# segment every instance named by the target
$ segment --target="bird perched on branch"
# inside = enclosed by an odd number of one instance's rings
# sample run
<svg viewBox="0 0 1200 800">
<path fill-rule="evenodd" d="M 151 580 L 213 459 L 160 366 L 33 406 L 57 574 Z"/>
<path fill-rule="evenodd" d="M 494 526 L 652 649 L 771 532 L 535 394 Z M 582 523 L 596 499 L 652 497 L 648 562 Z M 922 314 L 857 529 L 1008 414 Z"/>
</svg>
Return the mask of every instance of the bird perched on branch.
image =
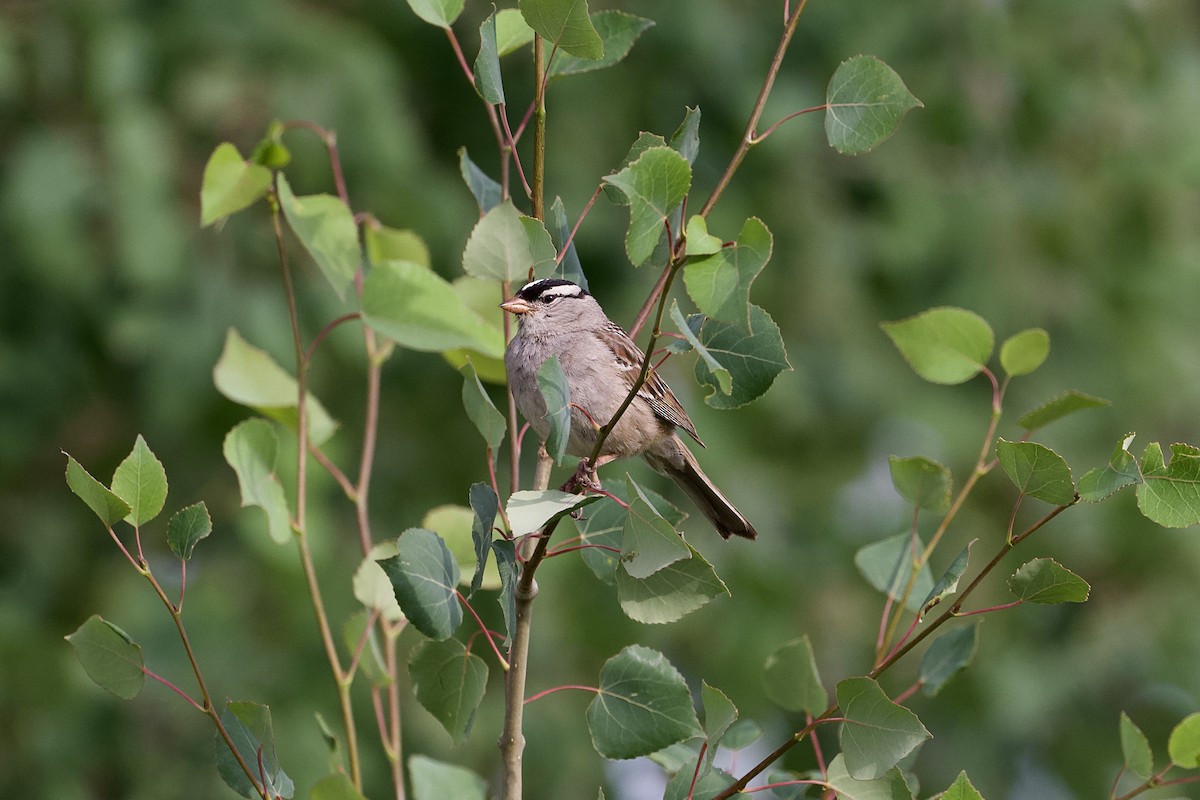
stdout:
<svg viewBox="0 0 1200 800">
<path fill-rule="evenodd" d="M 505 359 L 509 385 L 518 408 L 543 440 L 550 430 L 545 401 L 537 383 L 537 371 L 546 360 L 557 355 L 567 380 L 571 409 L 567 453 L 588 459 L 594 451 L 601 427 L 608 424 L 629 395 L 642 371 L 644 355 L 626 332 L 608 318 L 594 297 L 572 281 L 551 278 L 530 282 L 500 306 L 519 318 L 519 329 L 508 345 Z M 604 441 L 592 470 L 614 459 L 641 455 L 654 470 L 673 479 L 697 505 L 722 537 L 757 538 L 756 530 L 711 481 L 677 433 L 680 428 L 703 447 L 693 423 L 665 381 L 652 369 Z"/>
</svg>

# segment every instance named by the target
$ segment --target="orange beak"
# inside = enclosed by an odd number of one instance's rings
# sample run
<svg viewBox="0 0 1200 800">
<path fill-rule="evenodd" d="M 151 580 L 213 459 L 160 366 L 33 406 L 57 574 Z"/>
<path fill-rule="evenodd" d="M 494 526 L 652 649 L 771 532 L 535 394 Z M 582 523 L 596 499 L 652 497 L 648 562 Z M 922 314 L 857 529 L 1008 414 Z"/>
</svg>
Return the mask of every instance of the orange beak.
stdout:
<svg viewBox="0 0 1200 800">
<path fill-rule="evenodd" d="M 533 305 L 519 296 L 515 295 L 499 305 L 500 308 L 516 315 L 521 315 L 529 313 L 534 309 Z"/>
</svg>

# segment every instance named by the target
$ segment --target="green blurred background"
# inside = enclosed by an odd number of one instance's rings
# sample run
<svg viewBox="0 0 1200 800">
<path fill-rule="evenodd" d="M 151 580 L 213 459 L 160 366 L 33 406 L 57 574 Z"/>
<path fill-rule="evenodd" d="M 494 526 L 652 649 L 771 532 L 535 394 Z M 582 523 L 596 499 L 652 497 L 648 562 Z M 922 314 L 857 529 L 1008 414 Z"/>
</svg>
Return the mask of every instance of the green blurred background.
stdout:
<svg viewBox="0 0 1200 800">
<path fill-rule="evenodd" d="M 335 700 L 293 549 L 271 546 L 257 511 L 239 511 L 235 478 L 219 454 L 222 435 L 247 413 L 216 394 L 210 376 L 228 326 L 288 364 L 290 345 L 269 223 L 261 205 L 217 230 L 199 230 L 199 180 L 207 155 L 223 140 L 249 151 L 272 119 L 306 119 L 337 131 L 353 206 L 427 238 L 439 273 L 454 278 L 476 211 L 457 174 L 456 147 L 494 173 L 495 141 L 441 31 L 418 22 L 402 0 L 5 0 L 0 8 L 0 798 L 202 798 L 231 796 L 212 769 L 213 735 L 205 720 L 157 684 L 126 704 L 90 684 L 63 638 L 94 612 L 120 624 L 144 646 L 150 667 L 191 687 L 170 620 L 63 481 L 64 448 L 104 480 L 142 432 L 171 478 L 168 511 L 204 498 L 216 525 L 190 567 L 186 618 L 215 694 L 272 704 L 281 756 L 302 797 L 328 767 L 313 711 L 336 720 Z M 1028 326 L 1046 327 L 1053 341 L 1047 366 L 1013 385 L 1000 435 L 1019 436 L 1015 416 L 1070 387 L 1110 399 L 1113 405 L 1056 424 L 1039 437 L 1083 471 L 1103 461 L 1127 430 L 1146 441 L 1200 441 L 1200 305 L 1200 10 L 1192 0 L 813 1 L 801 25 L 765 119 L 822 102 L 824 84 L 842 59 L 864 51 L 885 59 L 925 104 L 875 153 L 850 159 L 829 150 L 816 115 L 791 122 L 751 154 L 709 226 L 728 240 L 753 213 L 775 233 L 775 255 L 751 295 L 780 322 L 794 367 L 753 407 L 721 414 L 706 408 L 682 361 L 671 379 L 709 444 L 701 459 L 763 532 L 759 543 L 721 543 L 698 523 L 692 539 L 715 564 L 734 594 L 669 627 L 643 627 L 622 617 L 613 594 L 571 556 L 550 562 L 542 578 L 530 689 L 594 681 L 600 663 L 630 641 L 661 648 L 695 685 L 705 678 L 768 730 L 761 746 L 774 748 L 798 722 L 771 710 L 758 681 L 763 660 L 780 643 L 808 633 L 827 683 L 867 671 L 882 602 L 852 567 L 856 548 L 904 529 L 906 514 L 889 485 L 886 456 L 923 454 L 945 461 L 960 479 L 976 455 L 991 396 L 983 380 L 950 389 L 921 383 L 894 352 L 877 325 L 942 303 L 969 307 L 991 320 L 1001 338 Z M 964 768 L 988 799 L 1104 797 L 1120 764 L 1117 716 L 1124 709 L 1147 731 L 1161 763 L 1170 725 L 1200 707 L 1200 535 L 1150 525 L 1127 494 L 1064 514 L 1011 561 L 1049 554 L 1093 583 L 1092 601 L 1077 607 L 1026 607 L 985 618 L 977 662 L 939 695 L 910 703 L 934 734 L 916 763 L 925 796 L 941 790 Z M 640 129 L 670 135 L 690 104 L 704 112 L 695 187 L 702 198 L 733 151 L 781 28 L 781 4 L 717 0 L 634 0 L 604 4 L 657 20 L 622 66 L 551 86 L 548 185 L 575 218 L 602 176 L 617 165 Z M 458 408 L 460 377 L 435 356 L 401 352 L 387 364 L 373 523 L 382 538 L 418 523 L 430 506 L 465 502 L 468 484 L 485 476 L 478 438 Z M 644 797 L 638 765 L 607 769 L 589 748 L 582 693 L 558 693 L 528 709 L 527 796 L 537 798 Z M 655 276 L 629 269 L 621 248 L 626 212 L 600 201 L 577 238 L 593 290 L 616 319 L 627 322 Z M 359 557 L 350 512 L 327 480 L 315 480 L 312 531 L 334 620 L 354 610 L 347 583 Z M 337 333 L 313 374 L 314 389 L 345 427 L 329 448 L 345 464 L 353 458 L 363 398 L 357 333 Z M 497 677 L 467 746 L 458 749 L 415 701 L 406 706 L 406 750 L 466 764 L 494 778 L 500 695 Z M 974 537 L 978 563 L 1002 536 L 1014 492 L 999 473 L 984 483 L 950 535 L 936 569 Z M 298 192 L 331 191 L 327 163 L 316 140 L 295 133 L 289 178 Z M 340 311 L 309 264 L 303 265 L 302 318 L 309 336 Z M 360 696 L 370 797 L 387 797 L 387 779 L 364 694 Z M 487 4 L 472 0 L 457 32 L 472 57 Z M 523 111 L 529 68 L 507 61 L 510 99 Z M 911 663 L 883 681 L 894 694 L 912 681 Z M 1005 600 L 999 579 L 978 605 Z M 155 565 L 166 576 L 173 568 L 159 547 Z"/>
</svg>

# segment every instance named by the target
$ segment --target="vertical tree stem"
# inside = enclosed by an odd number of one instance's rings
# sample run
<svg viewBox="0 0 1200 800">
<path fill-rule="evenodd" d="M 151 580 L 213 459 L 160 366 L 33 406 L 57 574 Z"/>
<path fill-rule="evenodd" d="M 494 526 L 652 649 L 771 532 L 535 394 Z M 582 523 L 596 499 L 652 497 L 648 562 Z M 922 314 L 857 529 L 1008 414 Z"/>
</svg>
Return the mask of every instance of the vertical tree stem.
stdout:
<svg viewBox="0 0 1200 800">
<path fill-rule="evenodd" d="M 533 141 L 534 155 L 533 172 L 531 188 L 531 215 L 540 220 L 544 220 L 545 146 L 546 125 L 544 43 L 540 36 L 534 36 L 534 80 L 535 84 L 534 113 L 534 137 Z"/>
<path fill-rule="evenodd" d="M 295 292 L 289 267 L 276 194 L 271 213 L 295 350 L 297 389 L 297 487 L 296 514 L 293 526 L 297 545 L 316 619 L 339 699 L 339 705 L 346 739 L 350 776 L 354 786 L 361 791 L 361 772 L 354 719 L 349 694 L 349 688 L 326 613 L 306 532 L 306 495 L 308 446 L 307 423 L 307 362 L 301 336 Z"/>
</svg>

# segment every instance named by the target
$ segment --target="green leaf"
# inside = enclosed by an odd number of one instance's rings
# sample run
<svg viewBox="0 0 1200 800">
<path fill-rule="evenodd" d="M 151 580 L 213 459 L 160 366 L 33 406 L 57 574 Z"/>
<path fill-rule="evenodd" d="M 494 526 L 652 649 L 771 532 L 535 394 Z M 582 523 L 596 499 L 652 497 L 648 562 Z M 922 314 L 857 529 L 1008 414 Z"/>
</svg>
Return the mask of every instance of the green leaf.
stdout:
<svg viewBox="0 0 1200 800">
<path fill-rule="evenodd" d="M 1126 768 L 1135 775 L 1144 779 L 1148 778 L 1154 773 L 1153 756 L 1148 740 L 1145 735 L 1126 713 L 1121 712 L 1119 726 L 1121 747 Z"/>
<path fill-rule="evenodd" d="M 586 0 L 520 0 L 518 6 L 528 25 L 545 39 L 557 45 L 559 50 L 584 59 L 598 60 L 604 56 L 604 43 L 590 19 Z"/>
<path fill-rule="evenodd" d="M 458 149 L 460 165 L 460 171 L 465 182 L 474 197 L 482 215 L 486 214 L 501 203 L 503 196 L 503 191 L 501 185 L 481 170 L 470 158 L 465 147 Z"/>
<path fill-rule="evenodd" d="M 309 795 L 309 800 L 366 800 L 364 796 L 356 789 L 348 776 L 344 773 L 339 772 L 326 776 L 313 785 Z"/>
<path fill-rule="evenodd" d="M 1031 373 L 1041 366 L 1049 354 L 1050 342 L 1048 332 L 1039 328 L 1032 328 L 1020 332 L 1010 337 L 1002 344 L 1000 352 L 1000 362 L 1007 374 L 1014 377 Z"/>
<path fill-rule="evenodd" d="M 502 357 L 504 349 L 503 332 L 485 321 L 462 301 L 453 286 L 435 273 L 413 262 L 389 261 L 377 266 L 367 277 L 363 285 L 362 313 L 367 324 L 401 346 L 420 351 L 439 352 L 455 348 L 466 347 L 492 357 Z"/>
<path fill-rule="evenodd" d="M 691 167 L 685 158 L 672 148 L 665 146 L 653 146 L 641 153 L 636 160 L 617 173 L 603 177 L 604 182 L 617 188 L 623 193 L 630 206 L 630 222 L 626 237 L 626 252 L 633 266 L 640 266 L 649 260 L 664 232 L 664 222 L 687 195 L 691 181 Z"/>
<path fill-rule="evenodd" d="M 607 583 L 614 583 L 620 558 L 628 509 L 610 498 L 606 497 L 589 507 L 583 519 L 575 522 L 580 535 L 580 543 L 587 546 L 579 551 L 582 559 L 598 578 Z M 673 529 L 677 529 L 687 515 L 671 504 L 658 494 L 639 486 L 637 495 L 649 501 L 658 515 L 664 518 Z M 627 481 L 608 481 L 605 486 L 606 490 L 627 503 L 630 499 Z"/>
<path fill-rule="evenodd" d="M 462 609 L 457 598 L 457 587 L 460 576 L 459 566 L 443 540 L 433 531 L 420 528 L 409 528 L 396 539 L 397 554 L 379 562 L 390 580 L 398 602 L 405 615 L 417 630 L 430 639 L 444 640 L 450 637 L 462 621 Z"/>
<path fill-rule="evenodd" d="M 1142 483 L 1142 476 L 1136 459 L 1128 450 L 1136 434 L 1129 433 L 1118 443 L 1109 462 L 1105 467 L 1093 469 L 1081 477 L 1079 484 L 1080 499 L 1086 502 L 1100 502 L 1126 486 Z"/>
<path fill-rule="evenodd" d="M 978 636 L 978 623 L 971 623 L 953 629 L 935 639 L 922 656 L 919 669 L 919 676 L 924 694 L 934 697 L 952 677 L 971 663 L 977 650 Z"/>
<path fill-rule="evenodd" d="M 506 647 L 514 631 L 516 617 L 515 598 L 519 569 L 516 559 L 515 541 L 506 539 L 499 539 L 492 542 L 491 547 L 496 560 L 497 569 L 501 580 L 501 590 L 497 599 L 501 607 L 506 629 Z"/>
<path fill-rule="evenodd" d="M 630 645 L 608 660 L 601 669 L 598 694 L 587 709 L 586 719 L 595 749 L 605 758 L 624 759 L 647 755 L 702 732 L 691 701 L 691 696 L 684 678 L 661 653 L 639 645 Z"/>
<path fill-rule="evenodd" d="M 731 750 L 739 750 L 749 746 L 762 737 L 763 733 L 762 729 L 755 721 L 748 719 L 741 719 L 730 727 L 721 744 Z"/>
<path fill-rule="evenodd" d="M 628 496 L 632 498 L 625 519 L 621 554 L 620 558 L 625 571 L 631 578 L 644 579 L 673 563 L 691 557 L 691 550 L 678 533 L 654 508 L 632 479 L 628 479 Z"/>
<path fill-rule="evenodd" d="M 683 121 L 672 136 L 670 146 L 677 151 L 687 160 L 689 164 L 693 164 L 698 154 L 700 143 L 699 129 L 701 118 L 701 113 L 699 107 L 686 107 Z"/>
<path fill-rule="evenodd" d="M 145 676 L 144 660 L 141 647 L 132 640 L 122 629 L 97 615 L 93 615 L 74 632 L 65 638 L 72 646 L 81 664 L 91 680 L 104 689 L 125 700 L 133 699 L 141 690 Z"/>
<path fill-rule="evenodd" d="M 908 533 L 903 533 L 863 546 L 855 554 L 854 561 L 860 572 L 873 587 L 898 602 L 903 596 L 912 574 L 915 555 L 920 553 L 921 543 L 913 541 L 913 536 Z M 922 598 L 927 597 L 935 584 L 929 567 L 926 563 L 921 565 L 911 591 L 907 596 L 905 604 L 910 611 L 918 612 L 922 607 Z"/>
<path fill-rule="evenodd" d="M 697 332 L 703 322 L 703 316 L 694 314 L 690 319 L 685 320 L 676 300 L 673 298 L 669 314 L 680 333 L 698 354 L 705 366 L 705 370 L 715 381 L 716 388 L 725 395 L 729 395 L 733 389 L 732 377 L 728 369 L 722 366 L 708 350 L 700 340 Z M 699 320 L 700 324 L 694 327 L 689 323 L 693 320 Z M 698 375 L 700 366 L 698 362 L 696 369 Z"/>
<path fill-rule="evenodd" d="M 975 313 L 959 308 L 941 307 L 932 309 L 899 321 L 882 323 L 881 327 L 917 374 L 927 381 L 948 385 L 962 383 L 978 374 L 992 354 L 994 343 L 994 334 L 986 321 Z"/>
<path fill-rule="evenodd" d="M 115 470 L 111 486 L 113 492 L 129 504 L 132 509 L 125 519 L 132 525 L 137 527 L 151 520 L 159 514 L 164 505 L 168 490 L 166 474 L 162 464 L 149 448 L 143 437 L 139 433 L 132 450 Z"/>
<path fill-rule="evenodd" d="M 469 489 L 469 501 L 472 511 L 471 536 L 475 551 L 476 565 L 470 584 L 470 597 L 484 585 L 484 574 L 488 564 L 488 558 L 493 537 L 493 528 L 498 511 L 498 497 L 489 485 L 475 482 Z M 494 586 L 489 584 L 488 588 L 499 588 L 500 580 L 497 572 Z"/>
<path fill-rule="evenodd" d="M 947 596 L 956 592 L 959 580 L 968 566 L 970 549 L 976 540 L 972 540 L 963 548 L 947 570 L 936 582 L 922 603 L 921 612 L 922 616 L 939 603 Z"/>
<path fill-rule="evenodd" d="M 942 514 L 949 509 L 953 481 L 949 469 L 940 463 L 920 456 L 904 458 L 893 456 L 889 458 L 889 466 L 894 487 L 901 496 L 918 509 L 923 509 Z"/>
<path fill-rule="evenodd" d="M 210 534 L 212 529 L 211 517 L 204 502 L 200 501 L 184 508 L 173 514 L 168 523 L 167 532 L 167 539 L 170 549 L 183 561 L 189 560 L 197 542 Z"/>
<path fill-rule="evenodd" d="M 566 252 L 561 259 L 558 267 L 555 272 L 555 276 L 570 280 L 587 291 L 588 285 L 587 280 L 582 268 L 573 240 L 568 244 L 570 237 L 571 229 L 561 197 L 556 197 L 554 202 L 551 206 L 549 217 L 551 237 L 556 250 L 560 252 L 566 245 Z"/>
<path fill-rule="evenodd" d="M 901 760 L 931 735 L 911 711 L 891 701 L 875 681 L 864 677 L 843 680 L 836 687 L 837 700 L 845 720 L 840 731 L 840 741 L 848 774 L 858 780 L 872 780 L 881 778 Z"/>
<path fill-rule="evenodd" d="M 820 678 L 812 646 L 807 635 L 780 647 L 768 657 L 764 666 L 763 683 L 768 699 L 785 710 L 795 712 L 805 711 L 816 716 L 827 706 L 828 697 Z"/>
<path fill-rule="evenodd" d="M 131 506 L 89 474 L 76 460 L 64 451 L 63 454 L 67 456 L 66 480 L 69 487 L 100 519 L 107 528 L 111 528 L 115 523 L 125 518 L 131 511 Z"/>
<path fill-rule="evenodd" d="M 290 541 L 292 532 L 289 509 L 282 485 L 275 471 L 278 443 L 275 429 L 271 423 L 261 418 L 252 418 L 237 425 L 227 435 L 223 443 L 223 455 L 237 475 L 241 497 L 242 507 L 258 506 L 267 514 L 268 533 L 274 541 L 281 544 Z"/>
<path fill-rule="evenodd" d="M 409 659 L 409 669 L 416 696 L 421 705 L 441 723 L 456 744 L 462 744 L 468 737 L 478 708 L 484 696 L 489 669 L 483 659 L 467 651 L 463 644 L 453 638 L 443 641 L 423 640 L 414 647 Z"/>
<path fill-rule="evenodd" d="M 482 385 L 473 365 L 468 361 L 463 370 L 464 376 L 462 392 L 462 401 L 468 417 L 484 439 L 487 445 L 493 452 L 497 451 L 507 432 L 507 424 L 504 416 L 496 407 Z"/>
<path fill-rule="evenodd" d="M 374 625 L 368 633 L 367 626 L 371 618 L 368 609 L 361 609 L 348 617 L 342 628 L 343 642 L 347 652 L 351 656 L 358 651 L 360 642 L 363 644 L 358 663 L 360 669 L 373 686 L 381 687 L 391 685 L 392 679 L 384 665 L 384 659 Z M 364 633 L 367 638 L 364 643 Z"/>
<path fill-rule="evenodd" d="M 428 23 L 443 28 L 448 28 L 457 20 L 463 9 L 465 0 L 407 0 L 409 6 L 419 18 Z"/>
<path fill-rule="evenodd" d="M 1200 712 L 1185 717 L 1172 731 L 1168 740 L 1168 754 L 1172 763 L 1186 769 L 1194 769 L 1200 767 Z"/>
<path fill-rule="evenodd" d="M 996 447 L 997 456 L 1006 474 L 1023 494 L 1057 505 L 1069 505 L 1075 502 L 1075 487 L 1069 466 L 1061 456 L 1043 445 L 1032 442 L 1011 442 L 999 438 Z"/>
<path fill-rule="evenodd" d="M 724 245 L 720 238 L 709 233 L 705 218 L 694 214 L 688 221 L 686 227 L 686 244 L 685 255 L 692 257 L 709 256 L 719 253 Z"/>
<path fill-rule="evenodd" d="M 729 594 L 727 587 L 700 553 L 689 545 L 691 558 L 674 562 L 643 579 L 634 578 L 624 569 L 619 569 L 616 574 L 618 601 L 624 613 L 633 620 L 647 624 L 660 624 L 673 622 L 702 607 L 716 597 Z"/>
<path fill-rule="evenodd" d="M 296 380 L 266 352 L 247 343 L 234 328 L 229 328 L 220 358 L 213 370 L 214 383 L 218 391 L 229 400 L 248 407 L 296 431 L 298 422 L 298 386 Z M 317 447 L 331 438 L 338 426 L 318 399 L 309 391 L 306 401 L 306 410 L 309 441 Z"/>
<path fill-rule="evenodd" d="M 474 772 L 465 768 L 437 761 L 426 756 L 416 755 L 408 759 L 409 773 L 411 777 L 414 800 L 486 800 L 487 783 Z"/>
<path fill-rule="evenodd" d="M 494 281 L 467 275 L 461 275 L 450 284 L 464 305 L 485 321 L 490 329 L 500 332 L 498 336 L 503 337 L 503 319 L 506 313 L 498 307 L 499 294 L 497 285 Z M 454 368 L 461 372 L 470 362 L 482 382 L 497 385 L 505 385 L 506 376 L 503 356 L 487 355 L 471 348 L 458 348 L 442 352 L 442 357 Z"/>
<path fill-rule="evenodd" d="M 1054 604 L 1068 602 L 1086 602 L 1090 592 L 1090 586 L 1082 579 L 1050 558 L 1038 558 L 1027 563 L 1017 570 L 1009 579 L 1008 584 L 1014 595 L 1022 601 L 1045 604 Z"/>
<path fill-rule="evenodd" d="M 270 709 L 265 705 L 244 701 L 227 701 L 220 718 L 242 759 L 256 772 L 256 780 L 265 782 L 265 786 L 272 797 L 291 798 L 294 794 L 294 785 L 279 763 L 276 753 Z M 230 788 L 247 798 L 258 795 L 221 735 L 217 733 L 215 737 L 216 760 L 219 774 Z"/>
<path fill-rule="evenodd" d="M 913 796 L 906 783 L 900 770 L 896 768 L 889 770 L 878 779 L 868 780 L 857 780 L 847 771 L 846 758 L 843 754 L 838 754 L 830 763 L 827 771 L 826 782 L 837 794 L 838 800 L 912 800 Z"/>
<path fill-rule="evenodd" d="M 470 275 L 500 281 L 525 282 L 531 269 L 536 276 L 548 274 L 553 268 L 557 252 L 549 235 L 540 221 L 520 214 L 511 201 L 506 199 L 491 208 L 475 226 L 464 249 L 462 267 Z"/>
<path fill-rule="evenodd" d="M 413 262 L 430 269 L 432 264 L 428 247 L 422 238 L 412 230 L 390 228 L 370 219 L 363 227 L 363 236 L 368 260 L 373 267 L 384 262 L 396 260 Z"/>
<path fill-rule="evenodd" d="M 1061 418 L 1084 409 L 1110 405 L 1110 401 L 1104 399 L 1091 396 L 1072 390 L 1053 398 L 1040 406 L 1028 412 L 1018 419 L 1018 425 L 1028 431 L 1033 431 Z"/>
<path fill-rule="evenodd" d="M 479 567 L 478 551 L 481 544 L 475 537 L 476 516 L 472 509 L 454 504 L 447 504 L 430 509 L 422 519 L 421 527 L 432 531 L 442 538 L 459 566 L 460 572 L 460 586 L 470 586 Z M 501 587 L 494 565 L 485 565 L 479 579 L 481 587 L 491 590 Z M 490 488 L 483 484 L 475 484 L 491 494 Z M 490 540 L 482 543 L 485 552 L 490 545 Z M 493 503 L 493 515 L 496 507 Z"/>
<path fill-rule="evenodd" d="M 1169 466 L 1164 463 L 1161 448 L 1158 443 L 1152 443 L 1144 451 L 1141 466 L 1143 483 L 1137 487 L 1138 506 L 1142 514 L 1151 520 L 1165 527 L 1186 527 L 1200 522 L 1200 449 L 1188 444 L 1171 444 L 1172 457 Z"/>
<path fill-rule="evenodd" d="M 719 769 L 702 769 L 700 774 L 695 777 L 695 783 L 693 787 L 693 769 L 677 772 L 667 784 L 662 800 L 712 800 L 736 780 L 733 776 Z M 706 762 L 710 758 L 706 754 Z M 692 765 L 694 769 L 694 759 Z"/>
<path fill-rule="evenodd" d="M 946 791 L 939 796 L 937 800 L 984 800 L 982 796 L 971 783 L 965 771 L 962 771 Z"/>
<path fill-rule="evenodd" d="M 498 55 L 503 57 L 531 43 L 535 35 L 534 31 L 529 27 L 519 9 L 513 8 L 503 8 L 496 13 L 496 32 Z"/>
<path fill-rule="evenodd" d="M 280 204 L 289 225 L 316 263 L 339 297 L 344 299 L 345 291 L 361 264 L 357 227 L 351 211 L 340 198 L 325 194 L 294 197 L 286 178 L 281 173 L 278 177 L 278 188 Z"/>
<path fill-rule="evenodd" d="M 222 143 L 214 150 L 204 169 L 200 194 L 201 210 L 201 226 L 205 227 L 249 206 L 268 193 L 271 185 L 271 171 L 263 166 L 245 161 L 232 143 Z"/>
<path fill-rule="evenodd" d="M 580 535 L 580 544 L 586 546 L 578 552 L 584 562 L 597 578 L 607 583 L 614 583 L 622 545 L 627 509 L 610 498 L 605 497 L 589 508 L 583 519 L 575 522 Z"/>
<path fill-rule="evenodd" d="M 395 556 L 398 551 L 394 541 L 380 543 L 373 546 L 361 562 L 353 577 L 352 585 L 355 598 L 367 608 L 379 611 L 384 619 L 395 623 L 405 618 L 397 600 L 391 581 L 379 562 Z"/>
<path fill-rule="evenodd" d="M 497 35 L 496 13 L 492 12 L 480 26 L 480 49 L 474 64 L 474 83 L 477 90 L 486 103 L 493 105 L 503 104 L 505 100 L 498 50 Z"/>
<path fill-rule="evenodd" d="M 627 168 L 648 150 L 657 147 L 669 147 L 664 137 L 658 134 L 642 131 L 632 145 L 618 168 L 610 174 L 614 175 Z M 614 185 L 602 183 L 603 190 L 607 198 L 614 204 L 628 206 L 629 202 L 625 194 Z"/>
<path fill-rule="evenodd" d="M 709 743 L 708 754 L 708 760 L 709 764 L 716 755 L 717 748 L 728 729 L 738 719 L 738 710 L 724 693 L 708 684 L 707 681 L 702 681 L 700 696 L 704 714 L 704 721 L 703 728 L 705 737 Z"/>
<path fill-rule="evenodd" d="M 858 155 L 869 151 L 879 145 L 893 134 L 908 111 L 923 105 L 908 89 L 898 74 L 882 61 L 872 56 L 859 55 L 842 62 L 834 73 L 827 87 L 825 129 L 829 144 L 844 155 Z"/>
<path fill-rule="evenodd" d="M 553 78 L 582 73 L 609 67 L 624 60 L 641 34 L 656 23 L 651 20 L 643 18 L 618 10 L 608 10 L 594 13 L 589 17 L 602 42 L 602 56 L 598 58 L 575 56 L 561 48 L 555 54 L 548 67 L 549 78 Z"/>
<path fill-rule="evenodd" d="M 546 411 L 544 419 L 549 423 L 549 430 L 545 442 L 546 451 L 556 464 L 561 464 L 566 454 L 571 432 L 572 409 L 568 381 L 558 356 L 554 355 L 545 360 L 537 369 L 537 383 Z"/>
<path fill-rule="evenodd" d="M 684 279 L 687 292 L 702 313 L 711 318 L 731 323 L 750 329 L 749 296 L 751 285 L 768 261 L 772 253 L 773 239 L 771 233 L 759 219 L 752 217 L 745 222 L 734 247 L 719 249 L 714 255 L 689 260 L 684 270 Z M 691 247 L 689 238 L 689 256 Z"/>
<path fill-rule="evenodd" d="M 705 360 L 696 361 L 695 376 L 700 384 L 715 389 L 704 398 L 707 405 L 720 409 L 731 409 L 740 407 L 758 398 L 768 390 L 778 375 L 785 370 L 791 370 L 778 326 L 765 310 L 752 304 L 750 308 L 750 326 L 748 330 L 738 325 L 706 319 L 700 331 L 699 338 L 705 348 L 732 376 L 732 388 L 728 394 L 720 393 L 720 375 L 715 375 Z"/>
<path fill-rule="evenodd" d="M 519 536 L 535 532 L 551 521 L 600 499 L 599 494 L 590 496 L 571 494 L 556 490 L 545 490 L 541 491 L 519 491 L 512 494 L 508 499 L 506 511 L 513 536 Z"/>
</svg>

